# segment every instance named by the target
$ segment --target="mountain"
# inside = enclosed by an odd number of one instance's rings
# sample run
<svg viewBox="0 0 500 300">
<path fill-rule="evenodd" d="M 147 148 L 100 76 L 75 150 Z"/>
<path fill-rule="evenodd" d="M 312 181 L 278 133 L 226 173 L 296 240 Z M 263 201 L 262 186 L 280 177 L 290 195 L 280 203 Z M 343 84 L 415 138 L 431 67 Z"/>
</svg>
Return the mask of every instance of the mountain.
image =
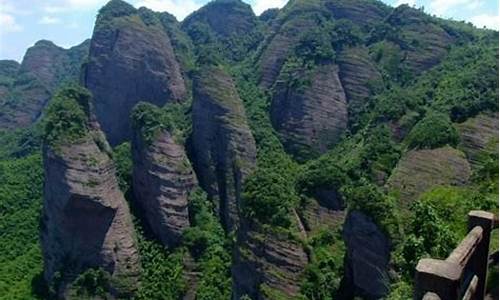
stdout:
<svg viewBox="0 0 500 300">
<path fill-rule="evenodd" d="M 445 258 L 467 233 L 466 215 L 471 210 L 498 211 L 498 32 L 476 28 L 467 23 L 437 18 L 407 4 L 394 8 L 376 0 L 290 0 L 283 8 L 269 10 L 257 17 L 249 5 L 239 0 L 213 0 L 180 22 L 168 13 L 136 8 L 122 0 L 111 0 L 99 11 L 91 39 L 67 51 L 43 40 L 28 50 L 22 63 L 0 60 L 0 248 L 8 250 L 0 253 L 0 294 L 8 298 L 75 299 L 412 299 L 415 265 L 421 257 Z"/>
<path fill-rule="evenodd" d="M 0 91 L 0 128 L 7 129 L 26 128 L 39 120 L 43 110 L 57 87 L 65 82 L 78 81 L 80 74 L 80 68 L 87 56 L 90 41 L 86 41 L 81 44 L 65 50 L 46 40 L 41 40 L 28 49 L 21 64 L 17 66 L 10 61 L 2 61 L 2 81 Z"/>
</svg>

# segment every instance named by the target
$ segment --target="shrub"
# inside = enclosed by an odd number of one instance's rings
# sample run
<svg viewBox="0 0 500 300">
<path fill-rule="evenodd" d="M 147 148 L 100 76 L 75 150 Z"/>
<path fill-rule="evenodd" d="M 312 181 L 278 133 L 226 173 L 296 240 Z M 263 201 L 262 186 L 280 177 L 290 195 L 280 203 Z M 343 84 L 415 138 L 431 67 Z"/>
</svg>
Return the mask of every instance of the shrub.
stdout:
<svg viewBox="0 0 500 300">
<path fill-rule="evenodd" d="M 52 99 L 51 103 L 47 109 L 46 116 L 44 120 L 45 126 L 44 140 L 49 144 L 53 145 L 75 141 L 85 136 L 88 132 L 91 95 L 89 91 L 77 85 L 70 85 L 58 91 Z"/>
<path fill-rule="evenodd" d="M 406 142 L 409 148 L 417 148 L 421 149 L 426 148 L 431 149 L 443 146 L 448 144 L 455 147 L 459 141 L 459 136 L 455 128 L 447 115 L 439 113 L 430 112 L 412 128 L 408 136 Z"/>
</svg>

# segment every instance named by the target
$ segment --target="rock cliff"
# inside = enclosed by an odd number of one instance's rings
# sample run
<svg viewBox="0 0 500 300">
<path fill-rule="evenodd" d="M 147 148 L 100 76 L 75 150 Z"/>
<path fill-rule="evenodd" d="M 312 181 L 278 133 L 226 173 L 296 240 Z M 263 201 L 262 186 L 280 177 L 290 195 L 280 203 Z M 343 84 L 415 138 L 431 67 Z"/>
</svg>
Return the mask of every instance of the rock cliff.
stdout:
<svg viewBox="0 0 500 300">
<path fill-rule="evenodd" d="M 60 297 L 66 297 L 69 292 L 72 281 L 80 274 L 90 268 L 99 268 L 110 274 L 111 279 L 105 288 L 114 297 L 129 297 L 136 287 L 139 274 L 139 259 L 134 230 L 128 206 L 122 193 L 119 189 L 114 166 L 107 152 L 107 144 L 96 122 L 89 114 L 89 106 L 83 107 L 91 96 L 78 90 L 65 90 L 55 97 L 65 98 L 49 110 L 48 135 L 43 148 L 43 163 L 45 172 L 43 214 L 41 229 L 41 236 L 44 264 L 44 277 L 48 283 L 59 284 L 57 288 Z M 60 109 L 66 104 L 77 105 L 73 112 L 86 117 L 84 128 L 77 138 L 70 131 L 58 132 L 57 137 L 50 135 L 58 130 L 53 125 L 70 121 Z M 61 130 L 71 130 L 67 127 Z"/>
<path fill-rule="evenodd" d="M 237 300 L 246 295 L 255 300 L 268 299 L 290 299 L 298 295 L 300 288 L 300 279 L 303 271 L 308 262 L 308 258 L 300 241 L 296 239 L 290 239 L 289 235 L 285 233 L 275 232 L 266 232 L 266 230 L 255 224 L 244 224 L 238 234 L 237 245 L 234 251 L 232 271 L 233 283 L 233 299 Z"/>
<path fill-rule="evenodd" d="M 204 67 L 195 77 L 193 81 L 192 132 L 190 139 L 190 156 L 201 186 L 215 202 L 223 224 L 227 231 L 233 230 L 238 222 L 242 183 L 254 167 L 256 158 L 256 150 L 255 141 L 248 126 L 243 105 L 234 85 L 233 79 L 224 72 L 220 67 Z"/>
<path fill-rule="evenodd" d="M 143 124 L 140 125 L 140 120 L 135 120 L 134 131 L 132 142 L 133 170 L 133 188 L 135 200 L 152 230 L 165 246 L 172 247 L 179 245 L 184 229 L 189 228 L 188 195 L 191 189 L 197 184 L 195 176 L 184 150 L 183 146 L 177 143 L 169 131 L 165 129 L 160 129 L 152 135 L 151 141 L 146 140 L 142 131 L 145 129 Z"/>
<path fill-rule="evenodd" d="M 482 164 L 489 155 L 498 155 L 498 113 L 493 114 L 481 114 L 464 122 L 457 125 L 461 141 L 459 146 L 465 153 L 472 166 L 477 167 Z"/>
<path fill-rule="evenodd" d="M 408 208 L 411 203 L 418 198 L 419 195 L 435 186 L 442 185 L 449 185 L 460 186 L 468 183 L 471 173 L 470 166 L 463 152 L 447 146 L 445 147 L 429 150 L 413 150 L 403 155 L 395 169 L 393 171 L 387 183 L 389 189 L 394 190 L 399 192 L 402 205 Z"/>
<path fill-rule="evenodd" d="M 39 119 L 42 112 L 56 88 L 62 83 L 66 81 L 77 81 L 80 73 L 80 67 L 87 56 L 89 44 L 88 41 L 69 49 L 64 49 L 55 45 L 51 41 L 41 40 L 28 49 L 21 64 L 17 69 L 15 75 L 11 74 L 10 83 L 6 86 L 0 87 L 0 128 L 6 128 L 13 129 L 23 127 L 27 127 Z"/>
<path fill-rule="evenodd" d="M 395 9 L 387 19 L 386 23 L 394 28 L 398 28 L 398 33 L 395 37 L 386 37 L 396 44 L 403 53 L 403 63 L 411 72 L 420 73 L 427 70 L 436 65 L 444 58 L 448 51 L 449 45 L 454 42 L 454 38 L 430 17 L 418 9 L 409 7 L 408 5 L 401 5 Z"/>
<path fill-rule="evenodd" d="M 349 105 L 349 115 L 357 115 L 363 108 L 367 104 L 368 98 L 374 94 L 379 89 L 383 86 L 383 79 L 375 64 L 370 57 L 367 49 L 363 47 L 356 47 L 352 48 L 347 48 L 338 53 L 337 60 L 339 67 L 339 77 L 345 92 L 347 101 Z"/>
<path fill-rule="evenodd" d="M 310 84 L 303 87 L 293 87 L 287 82 L 278 81 L 275 88 L 276 92 L 273 97 L 270 111 L 272 124 L 279 134 L 281 140 L 287 151 L 291 153 L 299 159 L 307 159 L 308 153 L 320 154 L 325 152 L 338 141 L 347 127 L 347 103 L 344 90 L 338 76 L 338 67 L 332 64 L 317 66 L 310 78 Z"/>
<path fill-rule="evenodd" d="M 344 277 L 341 286 L 341 295 L 346 299 L 351 299 L 355 296 L 359 296 L 365 299 L 380 299 L 386 296 L 389 292 L 389 283 L 388 268 L 390 257 L 390 243 L 389 239 L 371 219 L 362 213 L 357 211 L 351 211 L 347 217 L 343 229 L 343 237 L 347 250 L 345 261 Z"/>
<path fill-rule="evenodd" d="M 93 33 L 89 53 L 89 60 L 84 69 L 83 84 L 93 93 L 96 112 L 97 117 L 112 146 L 117 145 L 126 140 L 131 138 L 131 131 L 130 122 L 128 117 L 133 107 L 140 101 L 146 101 L 161 106 L 169 102 L 181 102 L 186 96 L 186 89 L 184 80 L 169 37 L 160 21 L 154 18 L 143 20 L 137 10 L 130 5 L 120 0 L 112 0 L 100 10 Z"/>
<path fill-rule="evenodd" d="M 335 19 L 346 19 L 356 24 L 369 27 L 381 22 L 390 14 L 391 8 L 380 1 L 366 0 L 326 0 L 325 5 L 330 11 Z"/>
</svg>

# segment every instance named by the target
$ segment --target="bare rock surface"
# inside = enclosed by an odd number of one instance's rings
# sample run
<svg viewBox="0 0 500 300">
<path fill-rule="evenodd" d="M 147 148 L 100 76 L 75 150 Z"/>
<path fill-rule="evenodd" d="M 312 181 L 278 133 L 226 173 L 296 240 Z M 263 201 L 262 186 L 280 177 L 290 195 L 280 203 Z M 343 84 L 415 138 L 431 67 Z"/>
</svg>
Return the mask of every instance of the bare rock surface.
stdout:
<svg viewBox="0 0 500 300">
<path fill-rule="evenodd" d="M 44 148 L 44 168 L 45 174 L 43 220 L 41 235 L 44 263 L 44 277 L 50 283 L 58 273 L 63 279 L 62 294 L 67 286 L 79 274 L 90 268 L 101 268 L 110 274 L 115 284 L 111 284 L 110 293 L 117 297 L 126 297 L 136 289 L 140 266 L 135 234 L 128 206 L 122 193 L 119 189 L 114 166 L 108 154 L 102 150 L 90 135 L 76 142 L 55 147 L 47 145 Z"/>
<path fill-rule="evenodd" d="M 301 159 L 304 151 L 320 154 L 325 152 L 338 141 L 347 127 L 347 103 L 344 91 L 338 75 L 338 68 L 335 64 L 316 66 L 312 76 L 310 86 L 306 86 L 299 89 L 292 87 L 286 82 L 278 82 L 271 106 L 271 119 L 273 126 L 279 134 L 281 140 L 287 151 Z"/>
<path fill-rule="evenodd" d="M 403 205 L 407 207 L 424 192 L 438 185 L 445 185 L 460 186 L 468 183 L 471 173 L 471 168 L 463 152 L 448 146 L 442 148 L 419 150 L 412 150 L 403 155 L 390 177 L 387 184 L 390 190 L 398 191 Z"/>
<path fill-rule="evenodd" d="M 186 89 L 182 73 L 169 37 L 161 23 L 147 22 L 142 19 L 135 8 L 121 0 L 112 0 L 102 9 L 97 19 L 90 46 L 89 59 L 84 70 L 83 83 L 93 94 L 97 117 L 112 146 L 118 145 L 132 136 L 129 115 L 133 107 L 140 101 L 145 101 L 161 106 L 169 102 L 179 102 L 184 100 L 186 96 Z"/>
<path fill-rule="evenodd" d="M 479 166 L 489 155 L 493 155 L 498 152 L 498 113 L 493 114 L 481 114 L 464 122 L 457 125 L 461 141 L 459 146 L 466 154 L 468 159 L 473 167 Z"/>
<path fill-rule="evenodd" d="M 149 145 L 139 134 L 135 133 L 132 143 L 133 163 L 133 188 L 135 199 L 151 229 L 167 248 L 179 245 L 184 230 L 189 227 L 188 200 L 189 191 L 197 184 L 195 175 L 185 153 L 183 146 L 177 143 L 172 135 L 168 131 L 162 130 Z"/>
<path fill-rule="evenodd" d="M 341 289 L 341 295 L 347 299 L 351 299 L 355 296 L 359 296 L 365 299 L 380 299 L 386 296 L 389 292 L 389 283 L 388 266 L 390 258 L 390 240 L 386 236 L 371 219 L 362 213 L 357 211 L 351 211 L 347 217 L 343 229 L 343 238 L 346 245 L 347 251 L 345 259 L 345 271 Z"/>
<path fill-rule="evenodd" d="M 226 230 L 231 231 L 238 225 L 242 183 L 253 169 L 256 159 L 256 148 L 254 139 L 247 123 L 243 104 L 237 92 L 232 78 L 219 67 L 205 67 L 195 78 L 193 84 L 193 100 L 192 117 L 193 127 L 190 139 L 190 156 L 199 181 L 200 185 L 215 202 L 222 222 Z"/>
<path fill-rule="evenodd" d="M 302 246 L 302 243 L 297 240 L 291 239 L 286 233 L 270 232 L 266 232 L 256 225 L 243 225 L 238 235 L 238 239 L 234 255 L 234 260 L 232 268 L 233 286 L 233 299 L 240 299 L 241 296 L 246 295 L 253 299 L 276 299 L 275 295 L 279 295 L 285 299 L 291 299 L 299 294 L 301 274 L 308 262 L 308 257 Z"/>
</svg>

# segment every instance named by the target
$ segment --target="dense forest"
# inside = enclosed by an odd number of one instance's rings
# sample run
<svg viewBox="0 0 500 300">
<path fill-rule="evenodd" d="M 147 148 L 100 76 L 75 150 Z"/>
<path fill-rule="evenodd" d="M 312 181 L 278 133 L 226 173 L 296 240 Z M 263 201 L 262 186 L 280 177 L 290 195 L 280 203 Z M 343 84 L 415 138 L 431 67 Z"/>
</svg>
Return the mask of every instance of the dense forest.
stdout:
<svg viewBox="0 0 500 300">
<path fill-rule="evenodd" d="M 467 213 L 472 210 L 498 211 L 498 31 L 476 28 L 467 23 L 436 18 L 420 9 L 404 5 L 394 8 L 375 0 L 291 0 L 283 9 L 271 9 L 256 17 L 250 6 L 238 0 L 214 0 L 179 23 L 172 15 L 134 7 L 120 0 L 112 0 L 99 11 L 92 39 L 67 51 L 43 40 L 28 50 L 21 65 L 0 60 L 0 286 L 0 299 L 268 299 L 412 299 L 415 266 L 421 257 L 445 258 L 467 233 Z M 491 269 L 488 289 L 498 288 L 498 267 Z M 491 251 L 498 250 L 498 231 L 492 235 Z M 50 67 L 38 71 L 36 61 L 50 61 Z"/>
</svg>

